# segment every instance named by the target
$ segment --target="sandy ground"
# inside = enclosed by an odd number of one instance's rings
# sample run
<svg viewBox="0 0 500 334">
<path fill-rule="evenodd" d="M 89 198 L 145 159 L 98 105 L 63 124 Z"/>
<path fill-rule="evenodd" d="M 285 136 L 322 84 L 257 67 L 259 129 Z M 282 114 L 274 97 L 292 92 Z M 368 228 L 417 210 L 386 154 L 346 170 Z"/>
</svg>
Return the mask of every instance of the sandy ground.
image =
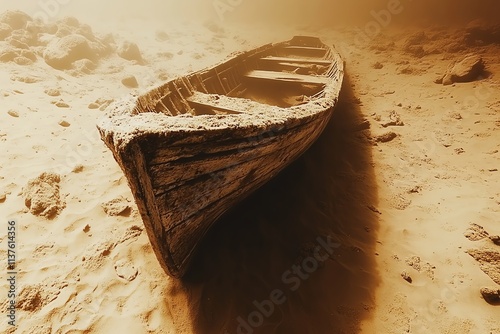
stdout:
<svg viewBox="0 0 500 334">
<path fill-rule="evenodd" d="M 365 41 L 355 29 L 271 29 L 267 27 L 223 29 L 216 24 L 136 22 L 95 24 L 95 33 L 78 21 L 67 19 L 49 27 L 25 26 L 0 38 L 0 152 L 0 217 L 4 231 L 0 235 L 0 259 L 7 262 L 7 221 L 17 221 L 17 329 L 9 325 L 7 316 L 1 316 L 0 331 L 10 333 L 301 333 L 500 333 L 500 308 L 483 300 L 480 288 L 500 288 L 500 248 L 488 236 L 500 235 L 500 93 L 500 45 L 495 43 L 472 47 L 462 43 L 463 31 L 446 28 L 426 28 L 424 36 L 411 29 L 392 27 Z M 327 43 L 335 43 L 345 56 L 347 72 L 341 98 L 333 118 L 320 140 L 299 160 L 224 218 L 206 239 L 187 281 L 176 281 L 166 276 L 155 258 L 123 173 L 99 138 L 95 126 L 107 104 L 126 95 L 141 93 L 165 80 L 215 63 L 235 51 L 250 49 L 264 43 L 286 39 L 297 33 L 318 35 Z M 473 51 L 481 55 L 490 74 L 481 80 L 444 86 L 433 81 L 444 74 L 450 63 Z M 57 44 L 61 37 L 82 34 L 93 43 L 88 51 L 93 62 L 58 63 L 61 70 L 47 64 L 49 50 L 56 58 L 67 45 Z M 293 268 L 318 246 L 331 251 L 330 257 L 308 274 L 293 274 Z M 124 41 L 137 43 L 142 59 L 129 60 L 117 56 Z M 2 278 L 0 304 L 4 313 L 8 305 L 6 280 Z M 121 80 L 134 75 L 139 87 L 127 89 Z M 269 303 L 276 291 L 281 292 L 278 303 Z"/>
</svg>

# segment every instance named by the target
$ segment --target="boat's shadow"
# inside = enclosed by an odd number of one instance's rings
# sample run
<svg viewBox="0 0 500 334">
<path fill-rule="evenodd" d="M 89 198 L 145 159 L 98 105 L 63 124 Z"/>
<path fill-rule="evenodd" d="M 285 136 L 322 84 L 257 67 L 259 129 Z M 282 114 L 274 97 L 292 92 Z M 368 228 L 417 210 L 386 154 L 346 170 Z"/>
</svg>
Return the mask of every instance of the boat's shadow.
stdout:
<svg viewBox="0 0 500 334">
<path fill-rule="evenodd" d="M 371 153 L 372 147 L 362 132 L 357 129 L 362 117 L 360 107 L 352 90 L 349 77 L 346 73 L 340 99 L 332 119 L 322 136 L 301 158 L 219 221 L 204 241 L 189 274 L 185 280 L 171 284 L 170 297 L 183 299 L 190 311 L 186 315 L 171 309 L 177 329 L 189 327 L 198 334 L 269 333 L 299 334 L 358 333 L 362 322 L 369 317 L 374 306 L 374 292 L 379 279 L 375 263 L 375 250 L 379 216 L 370 209 L 377 206 L 377 193 Z"/>
</svg>

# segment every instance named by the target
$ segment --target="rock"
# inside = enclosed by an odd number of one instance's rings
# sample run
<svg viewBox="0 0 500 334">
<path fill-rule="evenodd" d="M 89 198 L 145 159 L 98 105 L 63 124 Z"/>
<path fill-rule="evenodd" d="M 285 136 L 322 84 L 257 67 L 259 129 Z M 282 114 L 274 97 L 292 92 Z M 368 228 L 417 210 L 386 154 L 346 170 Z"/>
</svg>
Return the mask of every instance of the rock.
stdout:
<svg viewBox="0 0 500 334">
<path fill-rule="evenodd" d="M 100 98 L 93 103 L 98 105 L 100 111 L 104 111 L 110 104 L 114 102 L 114 99 L 110 99 Z"/>
<path fill-rule="evenodd" d="M 17 111 L 13 110 L 9 110 L 8 113 L 10 116 L 18 118 L 19 117 L 19 113 Z"/>
<path fill-rule="evenodd" d="M 170 38 L 168 34 L 163 31 L 156 31 L 155 36 L 157 41 L 163 42 L 168 40 Z"/>
<path fill-rule="evenodd" d="M 48 89 L 44 91 L 47 95 L 53 97 L 60 96 L 61 94 L 59 89 Z"/>
<path fill-rule="evenodd" d="M 482 296 L 485 300 L 487 303 L 495 305 L 500 304 L 500 289 L 490 288 L 484 287 L 480 289 L 480 292 Z"/>
<path fill-rule="evenodd" d="M 7 195 L 4 193 L 0 193 L 0 203 L 2 203 L 6 201 Z"/>
<path fill-rule="evenodd" d="M 469 255 L 479 262 L 481 270 L 489 276 L 495 283 L 500 284 L 500 252 L 487 248 L 482 249 L 471 249 L 466 251 Z"/>
<path fill-rule="evenodd" d="M 496 245 L 500 246 L 500 236 L 498 235 L 493 235 L 495 236 L 490 236 L 490 240 Z"/>
<path fill-rule="evenodd" d="M 25 28 L 28 22 L 32 21 L 32 18 L 27 14 L 21 11 L 17 10 L 13 11 L 7 10 L 9 11 L 6 11 L 0 15 L 0 22 L 7 24 L 14 30 L 19 29 L 21 29 Z"/>
<path fill-rule="evenodd" d="M 412 279 L 409 273 L 405 271 L 404 270 L 401 274 L 401 277 L 409 283 L 412 283 Z"/>
<path fill-rule="evenodd" d="M 385 66 L 381 63 L 379 62 L 375 62 L 377 63 L 374 63 L 372 67 L 375 69 L 381 69 Z"/>
<path fill-rule="evenodd" d="M 224 28 L 223 28 L 218 24 L 215 22 L 211 20 L 209 21 L 204 22 L 203 26 L 210 31 L 217 34 L 223 34 L 224 32 Z"/>
<path fill-rule="evenodd" d="M 17 57 L 21 55 L 19 50 L 15 48 L 11 45 L 9 44 L 3 43 L 1 44 L 0 45 L 0 62 L 8 62 L 12 61 Z"/>
<path fill-rule="evenodd" d="M 29 50 L 30 47 L 25 43 L 15 38 L 10 37 L 5 40 L 14 47 L 18 49 L 22 49 Z"/>
<path fill-rule="evenodd" d="M 137 44 L 131 42 L 125 41 L 119 47 L 117 51 L 117 53 L 120 57 L 130 61 L 134 61 L 134 60 L 142 64 L 143 60 L 141 53 Z"/>
<path fill-rule="evenodd" d="M 81 59 L 74 62 L 73 63 L 73 68 L 75 72 L 75 74 L 91 74 L 97 67 L 97 66 L 94 62 L 89 59 Z"/>
<path fill-rule="evenodd" d="M 138 274 L 138 270 L 132 264 L 128 262 L 123 260 L 119 260 L 114 264 L 115 271 L 119 277 L 128 281 L 132 281 L 136 278 Z"/>
<path fill-rule="evenodd" d="M 70 123 L 66 122 L 68 121 L 62 120 L 58 122 L 59 125 L 63 127 L 69 127 L 70 125 Z"/>
<path fill-rule="evenodd" d="M 473 223 L 466 231 L 464 234 L 465 237 L 471 241 L 478 241 L 483 239 L 488 238 L 489 235 L 487 231 L 481 226 L 477 224 Z"/>
<path fill-rule="evenodd" d="M 10 78 L 13 81 L 17 81 L 30 84 L 35 83 L 42 81 L 43 80 L 39 77 L 31 76 L 14 76 Z"/>
<path fill-rule="evenodd" d="M 125 216 L 129 214 L 130 214 L 131 208 L 128 202 L 125 198 L 121 197 L 120 197 L 104 203 L 101 205 L 105 213 L 110 216 L 117 216 L 121 215 Z"/>
<path fill-rule="evenodd" d="M 78 28 L 80 27 L 80 23 L 77 18 L 71 16 L 67 16 L 58 21 L 60 23 L 70 27 Z"/>
<path fill-rule="evenodd" d="M 90 109 L 98 109 L 100 105 L 94 102 L 93 102 L 89 104 L 88 107 Z"/>
<path fill-rule="evenodd" d="M 122 83 L 125 87 L 130 88 L 136 88 L 139 86 L 137 80 L 135 76 L 129 76 L 121 80 Z"/>
<path fill-rule="evenodd" d="M 476 80 L 484 74 L 485 66 L 481 56 L 476 54 L 469 54 L 462 60 L 458 62 L 450 64 L 447 71 L 443 77 L 442 84 L 445 85 L 450 85 L 457 82 L 470 82 Z"/>
<path fill-rule="evenodd" d="M 404 43 L 404 46 L 417 45 L 421 45 L 428 41 L 428 38 L 424 31 L 419 31 L 415 33 L 414 33 L 407 37 Z"/>
<path fill-rule="evenodd" d="M 70 35 L 50 43 L 45 50 L 43 56 L 47 64 L 52 67 L 60 70 L 71 69 L 74 62 L 83 59 L 90 59 L 88 60 L 96 59 L 96 54 L 89 44 L 89 42 L 83 35 Z"/>
<path fill-rule="evenodd" d="M 416 57 L 421 58 L 427 55 L 427 53 L 422 45 L 411 45 L 405 48 L 405 52 Z"/>
<path fill-rule="evenodd" d="M 24 57 L 17 57 L 12 61 L 18 65 L 25 66 L 33 64 L 33 61 L 31 59 Z"/>
<path fill-rule="evenodd" d="M 75 166 L 72 171 L 74 173 L 79 173 L 83 171 L 84 170 L 84 166 L 80 164 L 79 164 Z"/>
<path fill-rule="evenodd" d="M 407 53 L 416 57 L 420 58 L 426 55 L 427 53 L 422 45 L 427 42 L 428 38 L 425 33 L 422 31 L 413 34 L 408 37 L 405 41 L 403 45 L 403 50 Z"/>
<path fill-rule="evenodd" d="M 404 126 L 404 122 L 401 120 L 400 115 L 394 110 L 390 110 L 389 113 L 388 119 L 384 120 L 381 124 L 383 127 L 396 126 Z"/>
<path fill-rule="evenodd" d="M 466 44 L 470 46 L 489 44 L 500 44 L 500 24 L 495 24 L 481 20 L 474 20 L 468 24 L 465 30 L 466 31 L 465 40 Z"/>
<path fill-rule="evenodd" d="M 2 41 L 9 37 L 12 31 L 12 27 L 5 23 L 0 23 L 0 41 Z"/>
<path fill-rule="evenodd" d="M 391 131 L 384 133 L 375 137 L 375 141 L 384 143 L 389 142 L 396 138 L 397 136 L 398 135 L 394 132 Z"/>
<path fill-rule="evenodd" d="M 56 216 L 64 209 L 65 205 L 64 201 L 60 197 L 59 185 L 60 177 L 58 174 L 45 172 L 40 175 L 36 178 L 29 180 L 26 186 L 24 187 L 22 192 L 25 199 L 25 204 L 33 215 L 38 216 L 42 216 L 50 219 Z"/>
<path fill-rule="evenodd" d="M 68 108 L 70 107 L 69 104 L 68 104 L 65 102 L 61 100 L 62 101 L 58 101 L 54 103 L 55 105 L 56 106 L 60 108 Z"/>
</svg>

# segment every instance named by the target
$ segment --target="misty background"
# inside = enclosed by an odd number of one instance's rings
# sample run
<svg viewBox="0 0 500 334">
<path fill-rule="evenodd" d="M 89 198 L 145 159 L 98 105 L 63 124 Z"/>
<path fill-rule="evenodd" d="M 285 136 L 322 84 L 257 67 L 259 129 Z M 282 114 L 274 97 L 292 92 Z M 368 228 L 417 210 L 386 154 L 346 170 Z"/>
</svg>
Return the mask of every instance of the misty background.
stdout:
<svg viewBox="0 0 500 334">
<path fill-rule="evenodd" d="M 500 1 L 496 0 L 272 0 L 187 0 L 183 1 L 173 0 L 149 0 L 133 1 L 103 0 L 38 0 L 22 1 L 0 0 L 0 12 L 9 9 L 20 9 L 32 16 L 40 15 L 52 20 L 68 15 L 75 16 L 80 19 L 89 21 L 98 20 L 103 24 L 108 19 L 128 19 L 173 20 L 189 21 L 194 20 L 217 20 L 223 24 L 242 23 L 248 24 L 272 23 L 298 26 L 305 25 L 335 26 L 344 24 L 361 25 L 373 19 L 373 13 L 379 13 L 391 6 L 398 6 L 401 12 L 391 17 L 391 21 L 406 24 L 463 24 L 475 19 L 484 19 L 492 21 L 500 21 Z"/>
</svg>

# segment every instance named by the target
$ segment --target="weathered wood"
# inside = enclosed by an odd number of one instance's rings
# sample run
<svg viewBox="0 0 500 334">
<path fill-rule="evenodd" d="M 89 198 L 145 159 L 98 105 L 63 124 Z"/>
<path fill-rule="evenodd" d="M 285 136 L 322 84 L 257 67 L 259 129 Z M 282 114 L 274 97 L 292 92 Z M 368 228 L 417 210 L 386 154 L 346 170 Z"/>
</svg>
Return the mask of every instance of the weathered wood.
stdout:
<svg viewBox="0 0 500 334">
<path fill-rule="evenodd" d="M 321 77 L 309 75 L 296 74 L 283 72 L 265 71 L 259 70 L 255 70 L 250 72 L 245 75 L 246 78 L 262 80 L 269 81 L 282 82 L 304 84 L 326 85 L 330 80 L 330 79 L 326 77 Z"/>
<path fill-rule="evenodd" d="M 331 60 L 321 59 L 302 58 L 282 57 L 268 56 L 270 57 L 265 57 L 260 59 L 265 61 L 280 62 L 291 63 L 308 64 L 329 65 L 331 65 Z"/>
<path fill-rule="evenodd" d="M 134 103 L 119 104 L 97 125 L 103 140 L 112 152 L 127 178 L 156 256 L 166 272 L 175 277 L 182 277 L 186 272 L 201 239 L 222 214 L 273 177 L 306 150 L 320 134 L 328 122 L 338 97 L 343 75 L 343 63 L 339 55 L 316 38 L 300 36 L 286 42 L 266 45 L 254 50 L 236 55 L 222 64 L 168 82 L 137 98 Z M 293 64 L 325 66 L 321 71 L 324 76 L 302 75 L 277 71 Z M 303 104 L 285 108 L 273 103 L 284 97 L 292 99 L 307 94 Z M 261 89 L 260 80 L 272 82 L 276 90 Z M 236 93 L 247 90 L 249 100 L 233 97 Z M 273 92 L 285 94 L 273 101 Z M 284 53 L 293 53 L 291 57 L 274 57 Z M 263 60 L 271 71 L 262 71 Z M 298 82 L 299 86 L 289 86 Z"/>
</svg>

